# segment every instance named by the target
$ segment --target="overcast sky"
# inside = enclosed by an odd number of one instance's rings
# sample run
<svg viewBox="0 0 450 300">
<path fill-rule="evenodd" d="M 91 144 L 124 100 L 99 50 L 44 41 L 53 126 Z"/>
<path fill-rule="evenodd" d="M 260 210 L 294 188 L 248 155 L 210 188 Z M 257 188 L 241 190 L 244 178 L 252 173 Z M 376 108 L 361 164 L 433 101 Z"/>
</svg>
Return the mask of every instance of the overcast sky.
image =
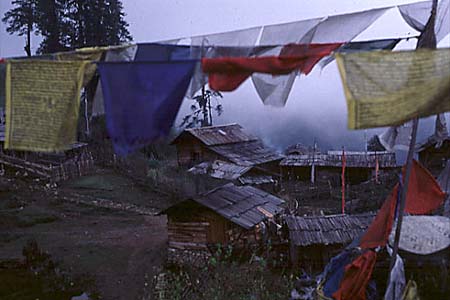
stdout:
<svg viewBox="0 0 450 300">
<path fill-rule="evenodd" d="M 274 24 L 376 8 L 415 2 L 418 0 L 302 0 L 183 0 L 123 0 L 126 21 L 130 24 L 129 29 L 135 42 L 146 42 L 228 31 L 256 26 Z M 262 105 L 249 80 L 235 91 L 230 93 L 225 93 L 223 98 L 224 114 L 216 123 L 238 122 L 250 131 L 263 137 L 265 141 L 279 148 L 298 142 L 312 144 L 314 137 L 323 148 L 333 148 L 340 149 L 342 145 L 352 149 L 362 149 L 364 145 L 364 135 L 372 136 L 376 130 L 362 131 L 347 131 L 346 126 L 347 118 L 345 100 L 336 64 L 332 63 L 323 70 L 316 67 L 310 75 L 298 78 L 291 93 L 286 108 L 275 108 Z M 414 36 L 418 34 L 405 23 L 396 9 L 391 9 L 360 35 L 355 40 L 364 40 L 382 38 Z M 24 55 L 24 40 L 20 37 L 7 35 L 3 22 L 0 26 L 0 57 Z M 432 123 L 424 121 L 420 126 L 422 137 L 432 133 Z M 11 7 L 10 0 L 0 0 L 0 17 Z M 415 40 L 401 42 L 396 49 L 414 49 Z M 190 100 L 186 99 L 178 117 L 181 118 L 188 110 Z M 442 47 L 450 47 L 450 39 L 448 35 L 438 46 Z M 37 48 L 39 38 L 34 38 L 33 51 Z"/>
</svg>

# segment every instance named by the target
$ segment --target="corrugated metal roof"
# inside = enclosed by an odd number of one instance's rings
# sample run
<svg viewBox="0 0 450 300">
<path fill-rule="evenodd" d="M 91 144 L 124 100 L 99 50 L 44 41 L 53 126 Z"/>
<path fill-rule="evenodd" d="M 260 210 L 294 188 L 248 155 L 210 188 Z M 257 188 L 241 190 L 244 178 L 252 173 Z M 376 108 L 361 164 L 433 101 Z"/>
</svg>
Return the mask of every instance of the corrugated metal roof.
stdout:
<svg viewBox="0 0 450 300">
<path fill-rule="evenodd" d="M 251 135 L 243 131 L 243 129 L 240 125 L 236 124 L 232 124 L 228 125 L 224 125 L 204 127 L 198 128 L 187 129 L 184 131 L 188 132 L 203 142 L 207 146 L 219 145 L 252 141 L 257 140 L 257 137 Z"/>
<path fill-rule="evenodd" d="M 273 161 L 280 160 L 284 157 L 273 150 L 264 146 L 260 140 L 253 140 L 255 141 L 237 143 L 231 144 L 227 144 L 209 147 L 209 149 L 213 151 L 226 158 L 232 162 L 239 165 L 246 166 L 251 166 L 265 163 Z"/>
<path fill-rule="evenodd" d="M 285 201 L 252 186 L 237 186 L 231 183 L 215 189 L 193 199 L 194 201 L 211 209 L 225 218 L 246 229 L 249 229 L 267 218 L 267 212 L 273 215 L 280 213 L 283 209 L 281 206 Z"/>
<path fill-rule="evenodd" d="M 235 180 L 250 170 L 253 167 L 246 166 L 242 166 L 231 163 L 218 160 L 211 162 L 203 162 L 195 166 L 187 171 L 194 174 L 203 174 L 208 175 L 214 178 L 230 180 Z"/>
<path fill-rule="evenodd" d="M 378 159 L 379 167 L 382 168 L 397 167 L 395 152 L 389 152 L 385 151 L 381 152 L 367 152 L 345 151 L 346 163 L 346 167 L 352 167 L 375 168 L 377 159 Z M 338 167 L 342 167 L 342 151 L 328 151 L 327 154 L 320 154 L 294 155 L 290 155 L 281 161 L 280 166 L 311 166 L 313 163 L 317 166 Z"/>
<path fill-rule="evenodd" d="M 291 215 L 284 217 L 289 230 L 290 242 L 297 246 L 307 246 L 317 244 L 344 244 L 352 241 L 365 231 L 372 221 L 375 215 L 373 214 L 363 214 L 359 215 L 341 215 L 319 216 L 312 216 L 304 217 Z"/>
</svg>

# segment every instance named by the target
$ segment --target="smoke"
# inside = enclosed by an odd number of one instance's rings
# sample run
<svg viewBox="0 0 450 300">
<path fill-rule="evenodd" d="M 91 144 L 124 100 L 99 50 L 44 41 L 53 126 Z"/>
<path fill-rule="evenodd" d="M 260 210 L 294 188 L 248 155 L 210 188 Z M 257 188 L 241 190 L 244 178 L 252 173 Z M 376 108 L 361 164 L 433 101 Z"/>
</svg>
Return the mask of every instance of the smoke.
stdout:
<svg viewBox="0 0 450 300">
<path fill-rule="evenodd" d="M 347 108 L 342 86 L 336 64 L 332 63 L 322 71 L 317 67 L 307 76 L 298 77 L 285 107 L 279 108 L 263 105 L 249 79 L 240 87 L 231 93 L 223 93 L 224 97 L 220 101 L 225 111 L 220 117 L 213 115 L 213 125 L 239 123 L 245 130 L 258 136 L 269 146 L 282 151 L 291 145 L 298 143 L 312 146 L 315 140 L 322 151 L 334 149 L 338 150 L 344 148 L 348 150 L 365 150 L 366 143 L 373 135 L 381 133 L 385 128 L 362 130 L 347 130 Z M 433 134 L 435 116 L 420 120 L 418 140 L 420 142 Z M 180 124 L 182 117 L 189 113 L 190 100 L 185 99 L 175 124 Z"/>
</svg>

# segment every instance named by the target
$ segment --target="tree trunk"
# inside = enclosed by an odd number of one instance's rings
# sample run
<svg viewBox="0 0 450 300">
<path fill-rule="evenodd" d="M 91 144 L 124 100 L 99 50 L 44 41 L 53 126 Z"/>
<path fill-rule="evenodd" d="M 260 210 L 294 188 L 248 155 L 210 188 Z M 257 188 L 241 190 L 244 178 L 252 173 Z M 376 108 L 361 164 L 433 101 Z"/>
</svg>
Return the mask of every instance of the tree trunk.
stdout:
<svg viewBox="0 0 450 300">
<path fill-rule="evenodd" d="M 33 24 L 32 23 L 28 23 L 27 30 L 27 35 L 26 44 L 24 48 L 25 51 L 28 57 L 31 57 L 31 33 Z"/>
</svg>

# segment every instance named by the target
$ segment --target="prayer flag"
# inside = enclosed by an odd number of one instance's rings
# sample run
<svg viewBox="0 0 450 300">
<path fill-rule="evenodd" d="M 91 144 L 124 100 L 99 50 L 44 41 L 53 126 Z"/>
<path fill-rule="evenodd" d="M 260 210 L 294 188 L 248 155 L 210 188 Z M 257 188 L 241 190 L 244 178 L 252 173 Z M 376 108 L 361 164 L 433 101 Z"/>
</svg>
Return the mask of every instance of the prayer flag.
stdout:
<svg viewBox="0 0 450 300">
<path fill-rule="evenodd" d="M 389 50 L 391 50 L 399 43 L 401 39 L 383 39 L 379 40 L 374 40 L 355 42 L 350 42 L 343 45 L 343 46 L 336 50 L 336 53 L 355 53 L 363 51 Z M 332 55 L 321 60 L 319 64 L 322 69 L 334 60 L 334 56 Z"/>
<path fill-rule="evenodd" d="M 195 65 L 196 61 L 178 61 L 176 62 L 104 62 L 98 64 L 103 91 L 105 105 L 107 128 L 116 153 L 120 155 L 126 155 L 168 134 L 187 90 Z"/>
<path fill-rule="evenodd" d="M 341 283 L 338 291 L 333 294 L 334 299 L 339 300 L 366 300 L 366 289 L 372 274 L 375 264 L 377 255 L 375 251 L 368 250 L 358 257 L 350 264 L 345 267 L 345 272 L 344 277 Z"/>
<path fill-rule="evenodd" d="M 407 24 L 417 31 L 422 32 L 424 29 L 430 17 L 430 13 L 432 6 L 432 1 L 424 1 L 422 2 L 417 2 L 398 6 L 399 11 L 401 15 Z M 434 31 L 436 35 L 436 42 L 441 41 L 450 31 L 450 0 L 439 0 L 438 3 L 436 15 L 436 20 L 433 27 Z"/>
<path fill-rule="evenodd" d="M 386 126 L 396 126 L 416 117 L 424 117 L 444 112 L 450 111 L 450 49 L 439 49 L 435 50 L 421 49 L 413 51 L 401 51 L 395 52 L 379 51 L 348 54 L 338 53 L 336 56 L 347 100 L 348 114 L 348 128 L 353 129 L 359 129 Z"/>
<path fill-rule="evenodd" d="M 346 161 L 345 152 L 343 148 L 342 153 L 342 169 L 341 180 L 342 188 L 341 186 L 342 196 L 342 214 L 346 213 L 345 212 L 345 175 Z"/>
<path fill-rule="evenodd" d="M 413 164 L 409 181 L 405 207 L 405 212 L 412 214 L 426 214 L 436 209 L 441 206 L 445 198 L 445 194 L 441 189 L 438 183 L 432 175 L 422 165 L 413 159 Z M 360 248 L 374 248 L 379 246 L 383 246 L 386 244 L 393 225 L 397 199 L 399 196 L 398 190 L 400 185 L 397 184 L 382 206 L 374 220 L 361 239 Z"/>
<path fill-rule="evenodd" d="M 283 49 L 282 53 L 277 57 L 272 56 L 266 57 L 256 57 L 246 58 L 242 57 L 216 58 L 202 58 L 202 67 L 204 72 L 209 74 L 209 85 L 212 89 L 220 91 L 231 91 L 235 89 L 255 72 L 272 74 L 276 75 L 281 74 L 288 74 L 293 71 L 298 70 L 307 75 L 319 60 L 330 53 L 341 45 L 341 42 L 336 44 L 312 44 L 308 45 L 294 44 L 286 45 Z"/>
<path fill-rule="evenodd" d="M 447 139 L 449 136 L 446 119 L 445 114 L 439 114 L 436 116 L 434 137 L 437 141 L 437 143 L 436 148 L 440 148 L 442 145 L 445 139 Z"/>
<path fill-rule="evenodd" d="M 108 49 L 105 56 L 104 61 L 108 62 L 119 61 L 134 61 L 138 46 L 136 45 L 130 45 L 128 46 Z M 92 108 L 92 116 L 105 115 L 103 94 L 101 84 L 100 80 L 97 85 L 93 103 Z"/>
<path fill-rule="evenodd" d="M 11 60 L 7 62 L 6 81 L 6 121 L 5 148 L 9 149 L 42 152 L 53 152 L 67 150 L 71 144 L 76 142 L 76 134 L 80 100 L 80 93 L 86 62 L 69 62 L 34 60 Z"/>
<path fill-rule="evenodd" d="M 387 151 L 400 150 L 408 150 L 410 143 L 412 131 L 412 123 L 411 121 L 404 124 L 397 126 L 389 127 L 385 132 L 378 136 L 379 140 L 382 145 Z"/>
<path fill-rule="evenodd" d="M 62 61 L 83 61 L 96 62 L 100 61 L 103 55 L 108 48 L 109 47 L 89 47 L 85 48 L 81 48 L 74 51 L 66 52 L 60 52 L 55 54 L 57 60 Z M 96 71 L 96 65 L 97 64 L 94 63 L 86 65 L 84 72 L 85 71 L 83 82 L 83 86 L 87 85 L 94 75 Z"/>
</svg>

